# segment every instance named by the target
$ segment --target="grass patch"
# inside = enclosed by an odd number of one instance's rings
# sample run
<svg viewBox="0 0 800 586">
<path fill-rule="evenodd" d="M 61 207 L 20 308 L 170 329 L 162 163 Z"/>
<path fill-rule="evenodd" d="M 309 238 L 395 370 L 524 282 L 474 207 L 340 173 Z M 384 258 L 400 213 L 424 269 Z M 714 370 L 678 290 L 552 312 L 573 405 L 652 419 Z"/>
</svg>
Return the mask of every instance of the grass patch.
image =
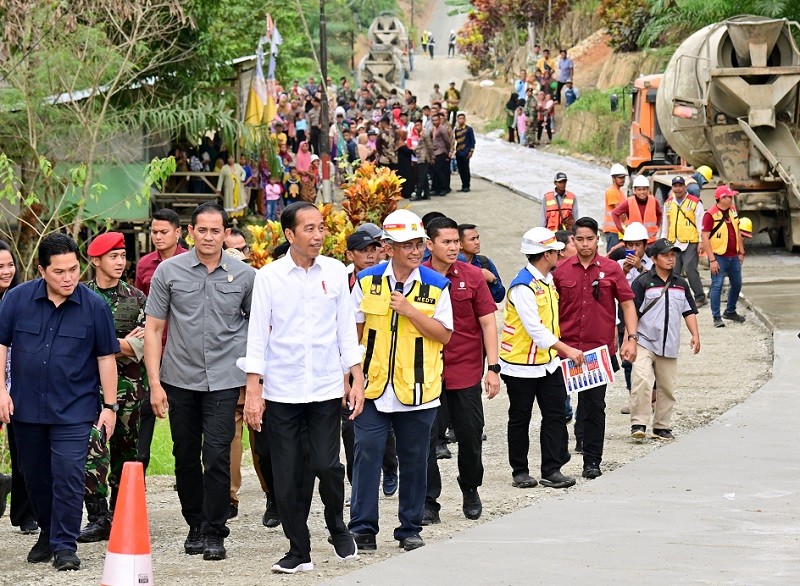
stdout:
<svg viewBox="0 0 800 586">
<path fill-rule="evenodd" d="M 576 144 L 561 143 L 554 141 L 556 145 L 584 154 L 616 161 L 623 160 L 628 154 L 628 140 L 621 140 L 619 136 L 620 128 L 629 129 L 630 111 L 631 104 L 627 87 L 617 87 L 602 91 L 594 89 L 583 92 L 579 100 L 564 111 L 565 120 L 579 113 L 588 113 L 599 122 L 597 131 L 588 139 Z M 615 93 L 618 99 L 618 107 L 616 111 L 611 111 L 611 97 Z M 623 110 L 623 98 L 625 101 Z"/>
<path fill-rule="evenodd" d="M 483 127 L 483 132 L 487 133 L 498 130 L 507 130 L 506 117 L 504 114 L 503 116 L 499 117 L 486 121 Z"/>
<path fill-rule="evenodd" d="M 590 89 L 582 92 L 580 98 L 564 111 L 564 118 L 569 117 L 572 112 L 588 112 L 596 116 L 606 116 L 613 120 L 629 121 L 630 115 L 630 105 L 629 89 L 622 87 L 618 87 L 603 91 L 594 89 Z M 616 94 L 618 98 L 618 109 L 612 112 L 611 107 L 611 95 Z M 625 108 L 623 111 L 623 97 L 625 101 Z"/>
</svg>

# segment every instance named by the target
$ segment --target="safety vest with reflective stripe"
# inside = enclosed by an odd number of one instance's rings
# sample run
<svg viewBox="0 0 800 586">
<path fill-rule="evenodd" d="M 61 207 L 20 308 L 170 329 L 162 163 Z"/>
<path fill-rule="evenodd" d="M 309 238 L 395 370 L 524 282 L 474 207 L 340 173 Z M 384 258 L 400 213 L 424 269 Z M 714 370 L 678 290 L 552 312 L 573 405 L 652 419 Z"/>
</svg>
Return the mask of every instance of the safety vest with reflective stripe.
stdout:
<svg viewBox="0 0 800 586">
<path fill-rule="evenodd" d="M 696 224 L 695 213 L 699 200 L 697 197 L 687 194 L 679 205 L 671 193 L 664 205 L 663 213 L 665 214 L 668 220 L 668 233 L 667 238 L 672 242 L 695 243 L 699 243 L 699 230 Z"/>
<path fill-rule="evenodd" d="M 572 192 L 566 191 L 561 206 L 558 205 L 554 191 L 544 194 L 545 216 L 545 227 L 554 232 L 563 229 L 572 229 L 575 219 L 572 214 L 575 196 Z"/>
<path fill-rule="evenodd" d="M 620 204 L 625 198 L 621 190 L 615 186 L 611 186 L 605 192 L 605 211 L 602 231 L 606 233 L 618 233 L 612 212 L 614 208 Z"/>
<path fill-rule="evenodd" d="M 361 271 L 358 276 L 363 295 L 359 310 L 366 315 L 361 343 L 366 349 L 363 364 L 365 379 L 365 397 L 372 400 L 381 397 L 390 382 L 398 399 L 404 405 L 417 406 L 437 399 L 441 394 L 443 366 L 442 353 L 443 346 L 439 342 L 422 336 L 409 319 L 397 314 L 394 329 L 392 325 L 394 313 L 390 308 L 392 290 L 388 278 L 383 276 L 385 265 L 381 264 Z M 419 267 L 421 281 L 415 281 L 412 289 L 407 296 L 411 305 L 429 317 L 433 316 L 442 291 L 449 285 L 448 279 L 426 267 Z"/>
<path fill-rule="evenodd" d="M 544 365 L 548 363 L 558 355 L 553 348 L 541 348 L 536 346 L 524 326 L 518 312 L 509 297 L 504 312 L 504 321 L 500 349 L 500 357 L 505 363 L 526 366 Z M 534 292 L 542 324 L 556 336 L 560 338 L 560 333 L 558 313 L 558 294 L 554 285 L 535 279 L 527 268 L 523 268 L 512 282 L 509 288 L 509 293 L 515 286 L 527 286 Z"/>
<path fill-rule="evenodd" d="M 656 211 L 657 209 L 657 203 L 655 199 L 652 195 L 648 195 L 644 218 L 642 218 L 637 199 L 633 196 L 627 199 L 628 205 L 628 223 L 634 222 L 638 222 L 644 225 L 648 234 L 648 244 L 652 244 L 657 239 L 659 228 Z"/>
<path fill-rule="evenodd" d="M 729 232 L 727 228 L 726 223 L 723 219 L 723 213 L 716 204 L 708 210 L 713 220 L 713 225 L 710 237 L 711 248 L 715 255 L 719 255 L 723 256 L 727 253 Z M 741 252 L 739 248 L 739 221 L 738 214 L 735 208 L 731 207 L 729 210 L 729 218 L 734 228 L 736 240 L 736 253 Z"/>
</svg>

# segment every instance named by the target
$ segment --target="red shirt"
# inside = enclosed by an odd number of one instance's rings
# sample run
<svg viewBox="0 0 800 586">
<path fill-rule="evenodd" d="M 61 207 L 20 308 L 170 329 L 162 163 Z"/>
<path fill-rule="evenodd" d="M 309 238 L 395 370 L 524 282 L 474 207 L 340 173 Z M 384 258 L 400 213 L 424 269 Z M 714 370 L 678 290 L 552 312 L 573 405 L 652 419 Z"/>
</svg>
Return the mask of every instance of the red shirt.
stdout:
<svg viewBox="0 0 800 586">
<path fill-rule="evenodd" d="M 447 390 L 467 389 L 479 384 L 484 372 L 484 355 L 483 332 L 479 322 L 480 317 L 494 314 L 497 308 L 481 270 L 462 261 L 456 261 L 445 275 L 450 281 L 450 294 L 453 312 L 454 328 L 450 341 L 444 348 L 444 380 Z M 430 259 L 422 265 L 432 268 Z"/>
<path fill-rule="evenodd" d="M 578 255 L 561 262 L 553 273 L 554 280 L 559 296 L 560 340 L 568 345 L 584 351 L 606 344 L 612 353 L 616 347 L 616 322 L 617 314 L 615 301 L 624 301 L 633 300 L 635 296 L 629 285 L 623 272 L 618 263 L 605 257 L 596 255 L 586 269 L 582 266 Z M 599 297 L 595 299 L 593 281 L 598 281 Z"/>
<path fill-rule="evenodd" d="M 622 225 L 622 215 L 629 216 L 629 203 L 627 199 L 623 199 L 612 211 L 612 215 L 619 232 L 624 232 L 624 228 Z M 660 228 L 662 224 L 662 208 L 657 198 L 655 199 L 656 209 L 656 216 L 657 224 Z M 648 199 L 643 202 L 635 198 L 638 205 L 641 217 L 644 218 L 647 205 L 650 195 Z"/>
<path fill-rule="evenodd" d="M 153 275 L 157 267 L 163 261 L 157 249 L 152 252 L 147 254 L 139 259 L 136 269 L 135 287 L 139 289 L 148 295 Z M 188 251 L 178 244 L 176 250 L 175 255 L 183 253 Z"/>
<path fill-rule="evenodd" d="M 733 257 L 738 255 L 737 250 L 737 242 L 735 230 L 730 218 L 730 209 L 723 211 L 714 206 L 706 211 L 703 217 L 702 224 L 702 231 L 707 232 L 713 232 L 716 222 L 711 215 L 717 211 L 721 211 L 725 222 L 725 227 L 720 226 L 720 230 L 727 228 L 728 232 L 727 248 L 725 254 L 720 256 L 729 257 Z"/>
</svg>

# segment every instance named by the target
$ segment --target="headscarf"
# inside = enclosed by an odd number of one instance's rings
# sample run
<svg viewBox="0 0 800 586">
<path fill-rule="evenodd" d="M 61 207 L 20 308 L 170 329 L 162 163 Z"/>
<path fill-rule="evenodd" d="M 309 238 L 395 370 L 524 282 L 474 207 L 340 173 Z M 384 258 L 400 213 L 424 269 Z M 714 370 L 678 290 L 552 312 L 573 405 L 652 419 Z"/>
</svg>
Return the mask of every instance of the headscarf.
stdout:
<svg viewBox="0 0 800 586">
<path fill-rule="evenodd" d="M 515 110 L 517 106 L 519 98 L 518 94 L 515 92 L 511 94 L 511 98 L 509 100 L 506 104 L 506 109 L 511 110 Z"/>
<path fill-rule="evenodd" d="M 295 159 L 295 166 L 299 172 L 304 172 L 308 171 L 311 165 L 311 154 L 310 150 L 304 152 L 302 148 L 304 144 L 308 147 L 308 141 L 304 141 L 300 143 Z"/>
<path fill-rule="evenodd" d="M 400 127 L 404 126 L 403 125 L 402 121 L 400 121 L 401 108 L 397 107 L 396 107 L 392 109 L 392 115 L 394 124 Z"/>
</svg>

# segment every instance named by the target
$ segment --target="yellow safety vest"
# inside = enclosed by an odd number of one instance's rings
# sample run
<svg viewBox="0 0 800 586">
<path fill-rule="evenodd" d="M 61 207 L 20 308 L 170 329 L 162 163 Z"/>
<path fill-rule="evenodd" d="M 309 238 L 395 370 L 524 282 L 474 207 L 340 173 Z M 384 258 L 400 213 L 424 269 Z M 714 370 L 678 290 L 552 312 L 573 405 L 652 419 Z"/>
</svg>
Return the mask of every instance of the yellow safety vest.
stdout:
<svg viewBox="0 0 800 586">
<path fill-rule="evenodd" d="M 515 307 L 509 297 L 504 312 L 504 321 L 500 349 L 500 358 L 506 363 L 525 366 L 546 365 L 558 355 L 554 349 L 537 347 L 526 330 Z M 542 324 L 558 338 L 560 337 L 558 301 L 558 294 L 554 285 L 534 278 L 527 268 L 523 268 L 510 285 L 509 292 L 516 286 L 527 286 L 533 291 L 535 295 Z"/>
<path fill-rule="evenodd" d="M 707 212 L 710 213 L 714 222 L 710 236 L 711 248 L 715 255 L 726 255 L 728 248 L 728 231 L 726 223 L 723 219 L 723 212 L 715 205 Z M 736 208 L 732 207 L 728 209 L 730 220 L 734 228 L 736 240 L 736 253 L 741 252 L 739 248 L 739 220 Z"/>
<path fill-rule="evenodd" d="M 361 343 L 367 348 L 362 365 L 365 377 L 365 398 L 375 399 L 381 396 L 390 382 L 399 401 L 404 405 L 417 406 L 437 399 L 441 395 L 443 365 L 442 352 L 443 346 L 439 342 L 422 336 L 409 319 L 397 314 L 396 329 L 391 329 L 394 313 L 390 308 L 391 290 L 388 278 L 383 276 L 385 265 L 377 265 L 359 273 L 359 282 L 364 295 L 359 308 L 366 315 Z M 433 316 L 439 299 L 443 291 L 449 284 L 448 280 L 431 269 L 420 267 L 421 282 L 417 280 L 407 297 L 411 305 L 429 317 Z"/>
<path fill-rule="evenodd" d="M 687 194 L 679 205 L 671 193 L 664 205 L 664 212 L 668 219 L 668 234 L 667 238 L 672 242 L 695 243 L 699 243 L 699 229 L 696 224 L 695 213 L 699 200 L 694 196 Z"/>
</svg>

